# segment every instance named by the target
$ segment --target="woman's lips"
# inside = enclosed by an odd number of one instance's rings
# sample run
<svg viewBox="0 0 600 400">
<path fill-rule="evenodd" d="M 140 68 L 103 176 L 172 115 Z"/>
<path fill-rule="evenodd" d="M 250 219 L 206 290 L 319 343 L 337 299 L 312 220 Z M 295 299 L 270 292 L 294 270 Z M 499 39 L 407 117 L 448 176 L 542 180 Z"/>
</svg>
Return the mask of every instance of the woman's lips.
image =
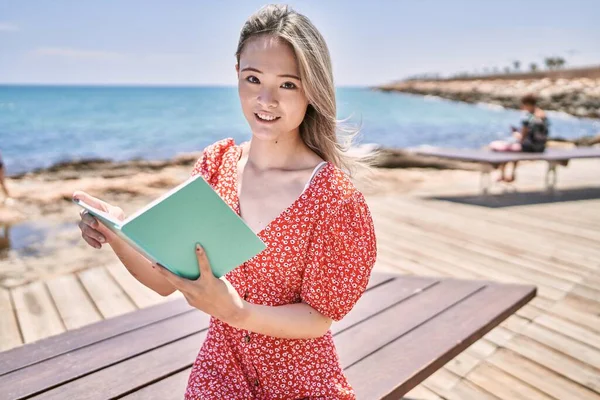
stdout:
<svg viewBox="0 0 600 400">
<path fill-rule="evenodd" d="M 271 124 L 279 120 L 282 117 L 278 117 L 268 114 L 258 113 L 254 113 L 256 120 L 261 123 L 266 124 Z"/>
</svg>

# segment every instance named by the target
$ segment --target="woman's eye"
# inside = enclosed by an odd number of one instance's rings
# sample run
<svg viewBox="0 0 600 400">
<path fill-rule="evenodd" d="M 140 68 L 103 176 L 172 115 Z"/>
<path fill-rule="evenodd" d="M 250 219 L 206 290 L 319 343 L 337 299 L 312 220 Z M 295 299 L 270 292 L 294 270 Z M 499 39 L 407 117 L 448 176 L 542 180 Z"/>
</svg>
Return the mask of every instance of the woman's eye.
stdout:
<svg viewBox="0 0 600 400">
<path fill-rule="evenodd" d="M 245 79 L 249 82 L 252 83 L 259 83 L 258 79 L 254 76 L 249 76 Z"/>
<path fill-rule="evenodd" d="M 287 82 L 282 85 L 285 89 L 295 89 L 296 87 L 297 86 L 293 83 L 291 82 Z"/>
</svg>

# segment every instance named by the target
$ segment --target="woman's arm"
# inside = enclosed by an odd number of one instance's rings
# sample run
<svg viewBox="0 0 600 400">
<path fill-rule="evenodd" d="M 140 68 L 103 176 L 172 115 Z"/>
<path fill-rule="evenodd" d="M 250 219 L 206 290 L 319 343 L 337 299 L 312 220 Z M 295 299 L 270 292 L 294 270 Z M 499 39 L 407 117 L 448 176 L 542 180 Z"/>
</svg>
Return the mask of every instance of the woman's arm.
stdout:
<svg viewBox="0 0 600 400">
<path fill-rule="evenodd" d="M 307 339 L 320 337 L 326 334 L 331 326 L 332 320 L 317 311 L 306 303 L 298 303 L 279 306 L 267 306 L 254 304 L 244 301 L 243 306 L 238 314 L 233 317 L 231 321 L 224 321 L 239 329 L 244 329 L 252 332 L 275 337 L 291 339 Z"/>
<path fill-rule="evenodd" d="M 123 240 L 119 239 L 110 243 L 111 247 L 117 256 L 130 273 L 135 278 L 141 283 L 152 290 L 163 296 L 167 296 L 174 292 L 176 289 L 172 284 L 157 272 L 152 266 L 152 262 L 146 258 Z"/>
</svg>

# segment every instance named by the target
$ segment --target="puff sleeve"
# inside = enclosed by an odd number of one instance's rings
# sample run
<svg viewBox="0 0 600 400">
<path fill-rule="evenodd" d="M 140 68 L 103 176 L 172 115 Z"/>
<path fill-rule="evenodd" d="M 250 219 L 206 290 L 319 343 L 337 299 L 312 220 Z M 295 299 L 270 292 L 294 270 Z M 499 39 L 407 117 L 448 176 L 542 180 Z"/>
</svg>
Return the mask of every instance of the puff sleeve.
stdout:
<svg viewBox="0 0 600 400">
<path fill-rule="evenodd" d="M 301 291 L 302 301 L 306 303 L 324 315 L 336 321 L 340 320 L 350 311 L 366 289 L 373 266 L 375 262 L 377 250 L 373 224 L 370 212 L 362 194 L 357 191 L 350 197 L 341 201 L 335 210 L 324 210 L 325 215 L 317 221 L 307 256 L 308 258 L 302 280 Z"/>
<path fill-rule="evenodd" d="M 223 156 L 230 147 L 234 145 L 234 140 L 231 138 L 226 138 L 216 142 L 206 147 L 203 152 L 202 156 L 198 159 L 193 168 L 191 173 L 191 177 L 201 174 L 202 176 L 209 184 L 214 186 L 215 182 L 214 181 L 217 173 L 222 163 Z"/>
</svg>

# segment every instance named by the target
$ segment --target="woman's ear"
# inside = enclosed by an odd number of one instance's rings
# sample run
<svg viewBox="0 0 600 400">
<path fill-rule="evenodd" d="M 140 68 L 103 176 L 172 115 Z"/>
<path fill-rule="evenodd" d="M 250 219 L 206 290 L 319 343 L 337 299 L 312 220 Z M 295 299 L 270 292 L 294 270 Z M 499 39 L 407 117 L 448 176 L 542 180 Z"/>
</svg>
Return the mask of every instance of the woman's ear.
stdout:
<svg viewBox="0 0 600 400">
<path fill-rule="evenodd" d="M 235 67 L 236 73 L 239 77 L 239 64 L 236 63 Z"/>
</svg>

